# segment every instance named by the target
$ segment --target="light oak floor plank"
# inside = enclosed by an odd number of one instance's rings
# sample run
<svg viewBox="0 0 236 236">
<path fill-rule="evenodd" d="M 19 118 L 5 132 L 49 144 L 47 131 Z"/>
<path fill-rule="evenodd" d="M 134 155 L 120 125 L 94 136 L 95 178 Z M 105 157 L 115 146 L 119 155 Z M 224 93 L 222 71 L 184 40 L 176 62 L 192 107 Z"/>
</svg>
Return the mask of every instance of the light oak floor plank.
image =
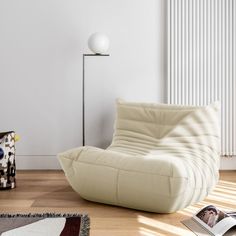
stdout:
<svg viewBox="0 0 236 236">
<path fill-rule="evenodd" d="M 189 217 L 193 214 L 200 208 L 208 204 L 213 204 L 226 210 L 236 210 L 236 171 L 221 171 L 220 176 L 220 181 L 215 189 L 204 201 L 172 214 L 158 214 L 139 211 L 129 209 L 90 202 L 83 199 L 70 187 L 62 171 L 17 171 L 17 188 L 10 190 L 5 190 L 0 192 L 0 212 L 5 213 L 53 212 L 68 213 L 85 213 L 89 214 L 91 221 L 91 236 L 157 236 L 170 235 L 174 236 L 195 235 L 179 222 Z"/>
</svg>

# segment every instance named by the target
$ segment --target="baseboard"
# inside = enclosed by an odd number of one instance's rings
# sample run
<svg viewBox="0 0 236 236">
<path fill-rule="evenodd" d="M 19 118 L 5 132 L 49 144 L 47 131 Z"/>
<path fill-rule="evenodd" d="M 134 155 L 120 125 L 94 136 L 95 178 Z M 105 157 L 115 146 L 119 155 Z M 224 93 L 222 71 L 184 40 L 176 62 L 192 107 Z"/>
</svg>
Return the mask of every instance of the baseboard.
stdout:
<svg viewBox="0 0 236 236">
<path fill-rule="evenodd" d="M 56 156 L 29 156 L 17 155 L 16 157 L 16 161 L 17 169 L 21 170 L 34 169 L 50 169 L 54 170 L 61 169 L 61 167 L 58 160 Z M 223 170 L 236 170 L 236 157 L 230 158 L 223 157 L 222 156 L 220 169 Z"/>
<path fill-rule="evenodd" d="M 54 155 L 43 156 L 31 155 L 33 156 L 25 155 L 16 155 L 16 169 L 19 170 L 26 170 L 31 169 L 35 170 L 39 169 L 52 170 L 56 170 L 61 169 L 60 164 L 56 156 Z"/>
<path fill-rule="evenodd" d="M 221 158 L 221 162 L 220 169 L 223 170 L 236 170 L 236 156 L 235 156 L 231 158 L 227 157 L 223 157 Z"/>
</svg>

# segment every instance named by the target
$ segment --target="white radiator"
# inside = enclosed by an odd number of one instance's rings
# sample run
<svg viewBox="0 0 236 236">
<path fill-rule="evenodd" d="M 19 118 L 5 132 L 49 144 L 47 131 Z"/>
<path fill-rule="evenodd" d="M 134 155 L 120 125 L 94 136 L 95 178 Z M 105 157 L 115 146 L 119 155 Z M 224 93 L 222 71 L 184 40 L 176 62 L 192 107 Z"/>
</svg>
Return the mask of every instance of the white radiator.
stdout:
<svg viewBox="0 0 236 236">
<path fill-rule="evenodd" d="M 168 102 L 173 104 L 205 105 L 217 100 L 221 100 L 221 127 L 222 143 L 221 145 L 222 155 L 229 156 L 236 155 L 236 53 L 236 0 L 168 0 Z"/>
</svg>

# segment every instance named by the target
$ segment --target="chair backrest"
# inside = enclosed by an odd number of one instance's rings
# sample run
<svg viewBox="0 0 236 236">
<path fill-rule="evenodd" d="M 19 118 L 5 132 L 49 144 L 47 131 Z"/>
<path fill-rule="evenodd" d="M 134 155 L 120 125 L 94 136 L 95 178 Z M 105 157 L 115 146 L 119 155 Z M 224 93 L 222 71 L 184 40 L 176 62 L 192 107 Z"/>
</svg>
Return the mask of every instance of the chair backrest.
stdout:
<svg viewBox="0 0 236 236">
<path fill-rule="evenodd" d="M 120 146 L 136 146 L 138 149 L 138 145 L 142 146 L 146 146 L 147 149 L 157 149 L 161 147 L 179 147 L 192 148 L 197 146 L 202 148 L 209 148 L 216 152 L 220 152 L 220 140 L 219 103 L 217 102 L 207 106 L 186 106 L 161 104 L 139 103 L 131 103 L 118 100 L 117 103 L 117 113 L 115 125 L 115 130 L 113 140 L 111 147 Z"/>
</svg>

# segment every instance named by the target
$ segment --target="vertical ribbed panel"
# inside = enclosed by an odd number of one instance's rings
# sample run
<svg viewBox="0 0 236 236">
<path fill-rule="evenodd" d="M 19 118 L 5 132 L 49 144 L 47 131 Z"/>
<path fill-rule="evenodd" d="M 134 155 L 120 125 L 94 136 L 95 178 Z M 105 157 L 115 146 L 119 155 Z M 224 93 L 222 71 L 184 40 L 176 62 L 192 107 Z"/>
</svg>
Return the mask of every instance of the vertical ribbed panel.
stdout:
<svg viewBox="0 0 236 236">
<path fill-rule="evenodd" d="M 168 102 L 172 104 L 195 105 L 206 105 L 217 100 L 221 101 L 221 105 L 222 111 L 221 115 L 222 147 L 222 155 L 231 156 L 236 155 L 236 97 L 235 93 L 236 89 L 235 73 L 236 67 L 236 0 L 168 0 Z"/>
</svg>

